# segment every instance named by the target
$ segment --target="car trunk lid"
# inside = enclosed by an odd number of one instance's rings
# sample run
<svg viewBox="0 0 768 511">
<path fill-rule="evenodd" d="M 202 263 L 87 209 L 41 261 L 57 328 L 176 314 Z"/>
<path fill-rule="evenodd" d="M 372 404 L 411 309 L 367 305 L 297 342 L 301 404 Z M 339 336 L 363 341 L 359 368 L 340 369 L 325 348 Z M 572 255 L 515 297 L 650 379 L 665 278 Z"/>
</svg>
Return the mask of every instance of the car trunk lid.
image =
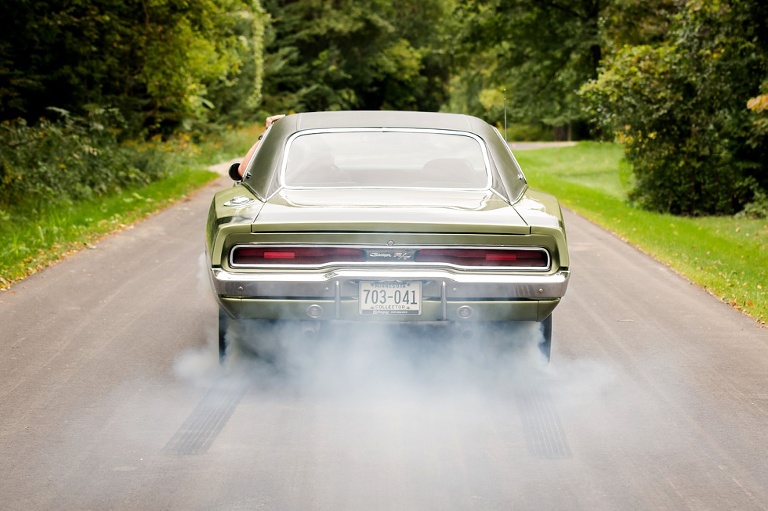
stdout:
<svg viewBox="0 0 768 511">
<path fill-rule="evenodd" d="M 252 232 L 283 232 L 328 231 L 367 232 L 373 231 L 400 232 L 432 232 L 528 234 L 531 230 L 515 209 L 493 192 L 488 190 L 378 189 L 351 189 L 285 189 L 271 198 L 264 206 L 252 226 Z"/>
</svg>

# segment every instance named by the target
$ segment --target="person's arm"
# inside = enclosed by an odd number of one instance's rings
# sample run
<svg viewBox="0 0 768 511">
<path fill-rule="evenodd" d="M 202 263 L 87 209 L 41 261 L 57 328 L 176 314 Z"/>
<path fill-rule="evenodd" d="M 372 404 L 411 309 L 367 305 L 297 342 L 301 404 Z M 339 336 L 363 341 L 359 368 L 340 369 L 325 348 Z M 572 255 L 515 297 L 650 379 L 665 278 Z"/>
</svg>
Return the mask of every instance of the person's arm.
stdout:
<svg viewBox="0 0 768 511">
<path fill-rule="evenodd" d="M 286 114 L 276 114 L 278 115 L 271 116 L 267 118 L 265 124 L 267 129 L 275 122 L 280 119 L 286 116 L 284 115 Z"/>
</svg>

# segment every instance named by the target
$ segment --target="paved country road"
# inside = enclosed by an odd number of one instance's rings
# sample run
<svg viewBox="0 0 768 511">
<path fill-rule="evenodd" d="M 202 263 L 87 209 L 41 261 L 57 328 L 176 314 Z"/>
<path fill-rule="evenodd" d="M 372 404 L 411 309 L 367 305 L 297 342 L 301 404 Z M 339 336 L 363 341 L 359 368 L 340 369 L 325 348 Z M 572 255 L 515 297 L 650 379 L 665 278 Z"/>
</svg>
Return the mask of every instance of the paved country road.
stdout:
<svg viewBox="0 0 768 511">
<path fill-rule="evenodd" d="M 242 359 L 219 369 L 214 346 L 215 310 L 201 266 L 205 216 L 213 189 L 229 185 L 224 178 L 187 200 L 0 293 L 0 510 L 87 509 L 447 510 L 550 509 L 576 510 L 657 509 L 768 509 L 768 331 L 611 235 L 573 214 L 567 214 L 573 273 L 570 290 L 556 313 L 552 364 L 545 366 L 531 350 L 511 355 L 490 350 L 487 338 L 448 343 L 388 337 L 372 331 L 314 343 L 288 332 L 280 356 L 272 366 Z"/>
</svg>

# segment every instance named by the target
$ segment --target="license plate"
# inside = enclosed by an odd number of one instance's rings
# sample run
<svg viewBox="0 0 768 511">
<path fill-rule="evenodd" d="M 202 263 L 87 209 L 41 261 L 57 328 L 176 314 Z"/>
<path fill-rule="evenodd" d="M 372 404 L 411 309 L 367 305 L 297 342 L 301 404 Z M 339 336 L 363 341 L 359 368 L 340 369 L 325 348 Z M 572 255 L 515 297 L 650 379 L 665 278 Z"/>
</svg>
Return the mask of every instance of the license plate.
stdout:
<svg viewBox="0 0 768 511">
<path fill-rule="evenodd" d="M 421 281 L 361 281 L 359 285 L 359 310 L 361 315 L 393 315 L 397 314 L 410 315 L 419 315 L 421 311 L 422 290 Z"/>
</svg>

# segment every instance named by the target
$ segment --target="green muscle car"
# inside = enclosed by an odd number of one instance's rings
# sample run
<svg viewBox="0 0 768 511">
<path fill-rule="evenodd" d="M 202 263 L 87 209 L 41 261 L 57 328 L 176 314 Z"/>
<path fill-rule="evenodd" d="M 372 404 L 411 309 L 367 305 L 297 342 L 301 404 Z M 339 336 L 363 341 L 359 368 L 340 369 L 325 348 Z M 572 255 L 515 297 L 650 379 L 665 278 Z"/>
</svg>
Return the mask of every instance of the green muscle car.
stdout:
<svg viewBox="0 0 768 511">
<path fill-rule="evenodd" d="M 386 111 L 374 112 L 308 112 L 286 116 L 271 125 L 247 159 L 229 170 L 237 185 L 215 194 L 208 216 L 206 239 L 211 282 L 219 305 L 219 348 L 222 359 L 231 345 L 259 346 L 252 337 L 263 335 L 276 324 L 296 323 L 308 334 L 354 322 L 398 323 L 464 332 L 487 325 L 513 329 L 518 322 L 536 322 L 540 328 L 540 349 L 549 358 L 552 332 L 552 313 L 566 291 L 570 273 L 566 236 L 560 206 L 555 197 L 529 188 L 518 164 L 499 131 L 476 117 L 454 114 Z M 245 324 L 252 325 L 237 335 L 231 332 Z"/>
</svg>

